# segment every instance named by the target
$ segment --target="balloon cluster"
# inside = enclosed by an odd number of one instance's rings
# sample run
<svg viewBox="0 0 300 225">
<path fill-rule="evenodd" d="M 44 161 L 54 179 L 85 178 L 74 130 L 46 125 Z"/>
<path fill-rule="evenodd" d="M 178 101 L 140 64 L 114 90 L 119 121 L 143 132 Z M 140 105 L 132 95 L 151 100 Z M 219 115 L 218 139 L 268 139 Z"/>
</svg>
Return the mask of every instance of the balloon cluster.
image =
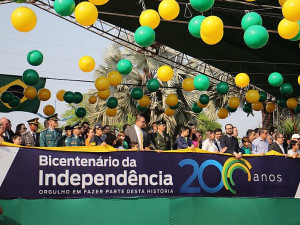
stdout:
<svg viewBox="0 0 300 225">
<path fill-rule="evenodd" d="M 282 7 L 282 13 L 284 17 L 280 22 L 278 25 L 278 32 L 281 37 L 285 39 L 287 39 L 291 41 L 299 41 L 300 39 L 300 4 L 298 0 L 280 0 L 279 2 Z"/>
<path fill-rule="evenodd" d="M 245 32 L 244 35 L 244 41 L 246 45 L 250 48 L 254 49 L 258 49 L 264 47 L 267 43 L 269 39 L 269 35 L 267 30 L 262 25 L 262 19 L 260 15 L 258 13 L 254 12 L 250 12 L 250 13 L 245 14 L 242 19 L 241 24 L 242 27 Z"/>
</svg>

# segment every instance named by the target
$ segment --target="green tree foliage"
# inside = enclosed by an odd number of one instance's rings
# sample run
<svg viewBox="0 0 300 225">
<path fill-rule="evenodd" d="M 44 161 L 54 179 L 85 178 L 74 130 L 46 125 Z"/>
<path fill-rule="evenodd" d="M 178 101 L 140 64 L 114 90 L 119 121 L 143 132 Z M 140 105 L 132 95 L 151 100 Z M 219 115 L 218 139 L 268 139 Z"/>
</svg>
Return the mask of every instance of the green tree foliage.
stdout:
<svg viewBox="0 0 300 225">
<path fill-rule="evenodd" d="M 203 113 L 200 113 L 198 117 L 199 122 L 200 120 L 201 126 L 199 126 L 198 130 L 202 131 L 203 133 L 203 134 L 207 131 L 205 130 L 211 129 L 209 130 L 214 130 L 218 128 L 222 128 L 221 124 L 220 124 L 217 122 L 208 118 L 208 116 Z"/>
</svg>

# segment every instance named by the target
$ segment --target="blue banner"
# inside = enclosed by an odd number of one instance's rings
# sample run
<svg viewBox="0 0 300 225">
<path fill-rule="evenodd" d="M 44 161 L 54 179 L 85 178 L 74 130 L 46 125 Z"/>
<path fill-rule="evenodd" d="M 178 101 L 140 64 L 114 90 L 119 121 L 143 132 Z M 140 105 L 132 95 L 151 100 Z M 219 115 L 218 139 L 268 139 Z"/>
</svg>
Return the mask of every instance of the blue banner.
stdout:
<svg viewBox="0 0 300 225">
<path fill-rule="evenodd" d="M 256 156 L 248 157 L 238 160 L 231 156 L 222 154 L 198 153 L 191 152 L 179 153 L 144 151 L 82 152 L 62 151 L 0 146 L 0 199 L 24 198 L 29 199 L 52 198 L 111 198 L 134 197 L 168 197 L 191 196 L 254 197 L 296 197 L 300 195 L 298 188 L 300 179 L 300 163 L 299 159 L 288 158 L 280 156 Z"/>
</svg>

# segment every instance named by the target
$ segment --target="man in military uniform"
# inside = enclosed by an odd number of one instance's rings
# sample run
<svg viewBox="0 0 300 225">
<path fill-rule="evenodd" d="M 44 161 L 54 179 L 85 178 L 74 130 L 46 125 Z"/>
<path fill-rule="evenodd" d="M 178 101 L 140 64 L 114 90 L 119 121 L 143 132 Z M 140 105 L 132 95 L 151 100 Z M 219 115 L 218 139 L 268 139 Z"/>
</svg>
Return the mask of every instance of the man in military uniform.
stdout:
<svg viewBox="0 0 300 225">
<path fill-rule="evenodd" d="M 80 136 L 81 134 L 81 130 L 82 126 L 78 125 L 80 123 L 78 123 L 72 126 L 73 130 L 73 134 L 69 137 L 66 138 L 65 143 L 66 146 L 84 146 L 85 144 L 84 139 Z"/>
<path fill-rule="evenodd" d="M 38 129 L 39 121 L 38 123 L 39 118 L 35 118 L 27 121 L 29 125 L 30 130 L 21 135 L 21 141 L 22 139 L 21 145 L 26 146 L 37 147 L 41 146 L 39 144 L 40 134 L 36 132 Z"/>
<path fill-rule="evenodd" d="M 58 114 L 56 113 L 46 118 L 49 124 L 49 127 L 43 130 L 40 135 L 40 146 L 43 147 L 58 147 L 63 145 L 62 132 L 62 130 L 58 128 L 57 129 L 59 119 L 57 116 Z"/>
<path fill-rule="evenodd" d="M 65 142 L 66 138 L 71 136 L 72 134 L 72 127 L 68 125 L 65 127 L 65 135 L 63 135 L 63 143 L 65 147 Z"/>
<path fill-rule="evenodd" d="M 155 142 L 156 149 L 161 150 L 170 150 L 170 139 L 168 134 L 166 132 L 165 134 L 166 124 L 164 121 L 159 121 L 155 124 L 157 124 L 157 130 L 156 134 L 154 138 L 154 142 Z"/>
</svg>

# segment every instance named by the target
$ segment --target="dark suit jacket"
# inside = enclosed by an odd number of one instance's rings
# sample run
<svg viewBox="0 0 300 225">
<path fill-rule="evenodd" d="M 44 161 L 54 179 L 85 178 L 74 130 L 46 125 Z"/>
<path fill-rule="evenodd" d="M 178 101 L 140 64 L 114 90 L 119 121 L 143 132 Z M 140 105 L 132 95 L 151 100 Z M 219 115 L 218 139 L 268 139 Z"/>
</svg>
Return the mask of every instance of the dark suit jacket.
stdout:
<svg viewBox="0 0 300 225">
<path fill-rule="evenodd" d="M 130 139 L 126 139 L 129 141 L 128 143 L 130 147 L 130 143 L 133 142 L 139 143 L 138 139 L 137 134 L 134 127 L 128 127 L 125 131 L 125 135 Z M 143 134 L 143 148 L 148 147 L 154 147 L 154 145 L 153 145 L 149 134 L 146 132 L 142 130 Z"/>
<path fill-rule="evenodd" d="M 268 152 L 269 151 L 273 150 L 282 154 L 283 154 L 283 153 L 279 145 L 275 142 L 270 145 L 269 146 Z"/>
<path fill-rule="evenodd" d="M 233 137 L 228 137 L 228 135 L 225 135 L 221 137 L 220 142 L 221 148 L 227 147 L 227 149 L 225 153 L 229 153 L 233 154 L 233 152 L 239 153 L 240 151 L 240 150 L 237 138 L 236 138 L 232 136 Z"/>
<path fill-rule="evenodd" d="M 9 134 L 9 138 L 6 136 L 4 136 L 4 141 L 7 142 L 13 143 L 12 138 L 12 137 L 14 134 L 14 132 L 12 131 L 6 131 L 5 135 L 7 132 Z"/>
</svg>

